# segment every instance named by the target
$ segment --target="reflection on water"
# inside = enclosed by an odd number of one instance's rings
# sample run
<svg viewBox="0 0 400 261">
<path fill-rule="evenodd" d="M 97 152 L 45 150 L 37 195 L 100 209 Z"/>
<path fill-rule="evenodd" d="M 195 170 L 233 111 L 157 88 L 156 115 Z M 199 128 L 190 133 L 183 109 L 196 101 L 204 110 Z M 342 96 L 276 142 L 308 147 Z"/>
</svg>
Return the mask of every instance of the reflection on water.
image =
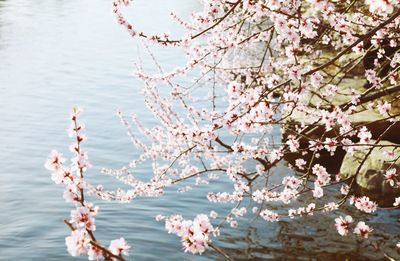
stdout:
<svg viewBox="0 0 400 261">
<path fill-rule="evenodd" d="M 246 227 L 238 228 L 238 234 L 225 235 L 219 242 L 225 251 L 229 253 L 237 260 L 325 260 L 333 261 L 354 260 L 388 260 L 388 256 L 399 260 L 399 252 L 395 245 L 399 241 L 400 229 L 397 222 L 400 212 L 380 211 L 367 221 L 374 226 L 374 231 L 367 240 L 362 240 L 354 236 L 342 237 L 338 234 L 332 222 L 333 217 L 343 215 L 351 214 L 355 220 L 365 220 L 368 215 L 358 212 L 354 212 L 353 208 L 349 206 L 345 206 L 344 208 L 334 213 L 323 213 L 316 215 L 303 218 L 297 218 L 290 220 L 283 220 L 276 223 L 268 223 L 259 219 L 250 222 L 250 228 Z"/>
<path fill-rule="evenodd" d="M 130 76 L 134 61 L 138 58 L 138 43 L 134 41 L 116 24 L 112 15 L 110 0 L 43 0 L 39 1 L 19 0 L 0 1 L 0 146 L 0 260 L 70 260 L 64 246 L 64 238 L 69 232 L 61 221 L 69 215 L 69 206 L 62 201 L 62 189 L 53 185 L 43 165 L 46 156 L 52 148 L 68 150 L 69 141 L 66 134 L 69 110 L 76 104 L 85 108 L 84 120 L 88 126 L 87 133 L 89 137 L 87 147 L 94 168 L 89 172 L 89 179 L 95 182 L 115 185 L 109 178 L 99 174 L 100 167 L 121 167 L 138 155 L 131 146 L 123 128 L 113 113 L 120 109 L 127 113 L 135 113 L 148 125 L 155 122 L 145 109 L 139 92 L 142 84 Z M 144 198 L 127 205 L 99 202 L 101 209 L 97 222 L 99 239 L 107 241 L 123 235 L 133 246 L 131 260 L 158 260 L 161 255 L 167 260 L 214 260 L 218 258 L 212 251 L 198 257 L 180 252 L 180 242 L 176 236 L 166 234 L 162 224 L 155 222 L 153 217 L 160 214 L 209 212 L 214 206 L 209 206 L 205 197 L 208 189 L 199 186 L 195 193 L 185 194 L 168 193 L 165 197 L 156 200 Z M 285 260 L 289 259 L 309 260 L 317 256 L 332 261 L 336 251 L 343 248 L 351 256 L 363 255 L 365 260 L 375 258 L 370 254 L 364 255 L 363 247 L 353 239 L 343 239 L 334 231 L 331 222 L 316 217 L 305 221 L 285 222 L 270 224 L 258 220 L 250 223 L 250 229 L 243 220 L 238 229 L 222 234 L 220 242 L 215 243 L 240 260 Z M 197 0 L 170 0 L 167 7 L 164 0 L 141 1 L 137 0 L 129 11 L 131 19 L 142 25 L 142 30 L 159 31 L 168 31 L 179 35 L 180 31 L 168 17 L 170 10 L 176 10 L 178 14 L 185 15 L 200 7 Z M 181 55 L 176 50 L 154 48 L 154 52 L 160 61 L 169 67 L 182 64 Z M 376 217 L 375 222 L 383 222 L 382 227 L 391 227 L 395 219 L 383 213 Z M 221 180 L 215 182 L 213 189 L 217 191 L 230 190 L 229 186 Z M 152 61 L 143 54 L 144 68 L 152 68 Z M 229 205 L 217 206 L 221 215 L 229 210 Z M 143 168 L 138 170 L 145 175 L 150 169 Z M 316 232 L 312 223 L 319 221 Z M 288 172 L 283 165 L 278 171 Z M 383 258 L 381 251 L 377 258 Z"/>
</svg>

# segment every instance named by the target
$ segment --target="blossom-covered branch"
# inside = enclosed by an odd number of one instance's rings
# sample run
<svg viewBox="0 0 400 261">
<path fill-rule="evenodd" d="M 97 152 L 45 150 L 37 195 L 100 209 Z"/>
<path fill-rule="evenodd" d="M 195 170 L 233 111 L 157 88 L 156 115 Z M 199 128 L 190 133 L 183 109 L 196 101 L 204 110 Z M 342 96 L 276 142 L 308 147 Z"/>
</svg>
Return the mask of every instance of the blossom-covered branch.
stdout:
<svg viewBox="0 0 400 261">
<path fill-rule="evenodd" d="M 166 189 L 172 187 L 183 193 L 201 185 L 207 185 L 208 192 L 205 196 L 211 204 L 233 204 L 228 215 L 218 217 L 216 210 L 209 213 L 184 213 L 194 218 L 184 219 L 181 213 L 165 217 L 161 213 L 156 220 L 165 220 L 166 229 L 181 238 L 183 250 L 196 254 L 212 248 L 226 258 L 231 258 L 210 239 L 217 236 L 227 222 L 231 228 L 238 227 L 240 217 L 252 214 L 270 222 L 327 212 L 333 212 L 346 204 L 353 205 L 355 210 L 369 214 L 378 210 L 384 197 L 392 209 L 400 207 L 400 147 L 399 132 L 400 5 L 398 1 L 387 0 L 361 1 L 295 0 L 202 0 L 203 10 L 192 14 L 188 22 L 172 13 L 172 18 L 186 30 L 180 39 L 171 39 L 167 33 L 149 34 L 139 31 L 140 26 L 129 22 L 121 10 L 129 4 L 130 0 L 113 0 L 113 10 L 119 23 L 133 36 L 147 41 L 144 45 L 155 43 L 163 48 L 178 47 L 186 54 L 186 63 L 167 72 L 151 53 L 158 71 L 145 71 L 139 64 L 134 75 L 143 82 L 143 98 L 148 110 L 159 120 L 156 126 L 144 126 L 136 116 L 126 117 L 120 112 L 119 116 L 140 156 L 119 169 L 104 169 L 103 173 L 114 177 L 124 183 L 126 189 L 111 190 L 88 183 L 83 176 L 88 166 L 87 154 L 81 151 L 80 144 L 84 139 L 79 133 L 81 129 L 73 115 L 72 133 L 76 136 L 72 169 L 65 169 L 65 160 L 54 151 L 47 167 L 54 171 L 53 180 L 66 185 L 66 198 L 78 205 L 69 222 L 74 230 L 68 242 L 68 249 L 73 256 L 90 252 L 92 248 L 106 258 L 116 258 L 129 248 L 123 239 L 116 241 L 108 248 L 102 246 L 93 237 L 95 208 L 84 200 L 84 191 L 103 199 L 129 202 L 140 196 L 161 197 Z M 364 220 L 356 220 L 350 215 L 338 216 L 332 223 L 341 236 L 348 236 L 351 230 L 355 236 L 366 238 L 375 230 Z M 379 156 L 378 193 L 366 194 L 362 183 L 369 169 L 368 161 Z M 151 178 L 144 179 L 135 175 L 135 169 L 142 164 L 153 167 Z M 214 185 L 217 178 L 231 185 L 231 190 L 221 191 Z M 275 170 L 284 165 L 292 169 L 284 175 Z M 181 78 L 190 77 L 193 84 L 182 84 Z M 252 210 L 238 206 L 249 200 Z M 82 215 L 86 217 L 85 222 L 79 221 Z M 177 188 L 184 181 L 185 187 Z"/>
</svg>

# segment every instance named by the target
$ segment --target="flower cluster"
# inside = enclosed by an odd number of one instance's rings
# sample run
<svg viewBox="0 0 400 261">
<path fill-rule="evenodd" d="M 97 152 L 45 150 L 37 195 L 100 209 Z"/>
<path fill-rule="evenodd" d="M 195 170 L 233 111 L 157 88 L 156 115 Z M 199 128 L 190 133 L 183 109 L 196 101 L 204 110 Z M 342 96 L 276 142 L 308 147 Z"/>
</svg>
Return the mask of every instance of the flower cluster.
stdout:
<svg viewBox="0 0 400 261">
<path fill-rule="evenodd" d="M 377 207 L 377 203 L 370 200 L 367 196 L 362 196 L 364 197 L 353 197 L 352 200 L 354 203 L 354 205 L 357 209 L 366 213 L 371 213 L 376 211 Z"/>
<path fill-rule="evenodd" d="M 88 168 L 91 166 L 88 160 L 87 152 L 82 149 L 82 143 L 86 138 L 81 133 L 85 126 L 78 124 L 77 118 L 81 112 L 79 108 L 74 108 L 70 117 L 71 121 L 71 125 L 68 131 L 74 141 L 69 148 L 73 155 L 70 161 L 70 165 L 66 166 L 66 160 L 61 153 L 53 150 L 50 154 L 44 166 L 52 172 L 51 179 L 57 184 L 61 184 L 65 185 L 64 198 L 66 201 L 74 204 L 75 208 L 71 210 L 71 219 L 65 221 L 72 230 L 70 235 L 65 240 L 68 252 L 72 256 L 87 255 L 89 260 L 98 260 L 101 258 L 108 260 L 116 259 L 117 260 L 125 260 L 122 255 L 128 255 L 128 250 L 130 247 L 123 238 L 112 240 L 108 248 L 102 246 L 95 238 L 94 233 L 96 229 L 94 216 L 97 215 L 99 208 L 92 203 L 85 200 L 84 190 L 87 186 L 84 175 Z"/>
<path fill-rule="evenodd" d="M 274 222 L 279 221 L 279 215 L 276 213 L 267 209 L 264 209 L 264 210 L 260 212 L 260 216 L 267 221 Z"/>
<path fill-rule="evenodd" d="M 288 215 L 290 218 L 294 218 L 295 216 L 312 215 L 313 215 L 316 208 L 316 207 L 315 203 L 310 203 L 308 206 L 304 207 L 300 207 L 297 209 L 289 209 L 288 211 Z"/>
<path fill-rule="evenodd" d="M 165 222 L 165 227 L 168 232 L 175 234 L 181 238 L 183 249 L 184 247 L 185 252 L 190 252 L 194 254 L 198 253 L 200 254 L 204 252 L 207 247 L 211 244 L 211 240 L 209 239 L 209 235 L 215 231 L 209 220 L 208 216 L 203 214 L 199 214 L 192 220 L 184 220 L 181 215 L 173 215 L 167 218 Z"/>
<path fill-rule="evenodd" d="M 354 222 L 353 218 L 348 215 L 344 217 L 340 216 L 339 217 L 335 219 L 335 225 L 339 234 L 342 236 L 346 236 L 348 233 L 350 229 L 351 224 Z M 369 226 L 364 223 L 366 222 L 361 221 L 360 222 L 359 221 L 354 229 L 354 234 L 358 235 L 364 238 L 368 238 L 369 233 L 370 233 L 374 230 Z"/>
</svg>

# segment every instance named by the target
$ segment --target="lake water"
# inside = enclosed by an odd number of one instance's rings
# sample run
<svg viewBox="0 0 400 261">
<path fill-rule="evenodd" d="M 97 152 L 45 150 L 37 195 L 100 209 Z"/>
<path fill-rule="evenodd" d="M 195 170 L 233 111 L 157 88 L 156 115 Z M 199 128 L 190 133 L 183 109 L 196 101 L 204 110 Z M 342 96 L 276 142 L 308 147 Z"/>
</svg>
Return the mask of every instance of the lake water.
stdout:
<svg viewBox="0 0 400 261">
<path fill-rule="evenodd" d="M 62 200 L 62 188 L 54 185 L 43 165 L 51 149 L 68 152 L 69 139 L 66 132 L 71 108 L 76 105 L 84 108 L 83 120 L 86 124 L 89 139 L 86 145 L 93 167 L 89 172 L 89 179 L 95 183 L 106 183 L 113 187 L 118 185 L 114 180 L 99 173 L 100 167 L 122 167 L 138 155 L 115 114 L 118 109 L 128 114 L 135 113 L 146 125 L 155 124 L 154 118 L 146 111 L 140 92 L 141 84 L 131 76 L 134 62 L 139 59 L 141 44 L 130 38 L 124 30 L 117 24 L 111 11 L 111 0 L 43 0 L 39 1 L 19 0 L 0 0 L 0 239 L 0 260 L 73 260 L 66 252 L 64 238 L 70 233 L 62 220 L 68 217 L 71 207 Z M 247 215 L 237 229 L 224 232 L 216 244 L 238 259 L 245 260 L 311 260 L 322 258 L 329 260 L 341 260 L 345 257 L 363 257 L 365 261 L 383 258 L 383 252 L 397 253 L 390 243 L 384 243 L 382 249 L 375 253 L 363 242 L 338 236 L 330 220 L 323 216 L 290 222 L 266 223 L 259 220 L 248 222 L 254 217 Z M 191 215 L 217 208 L 223 213 L 229 210 L 229 206 L 209 206 L 205 197 L 208 190 L 204 187 L 200 187 L 192 192 L 184 194 L 170 193 L 159 199 L 139 199 L 129 204 L 98 202 L 101 208 L 98 216 L 96 236 L 106 244 L 112 239 L 124 236 L 133 247 L 129 260 L 213 260 L 220 258 L 210 250 L 202 256 L 193 256 L 182 252 L 178 236 L 166 234 L 162 223 L 157 223 L 153 218 L 158 214 L 181 213 Z M 179 36 L 180 30 L 168 16 L 171 10 L 184 17 L 201 7 L 198 0 L 137 0 L 132 8 L 127 9 L 129 16 L 141 29 L 154 32 L 169 31 Z M 380 224 L 376 238 L 393 243 L 399 239 L 400 229 L 395 221 L 399 214 L 380 212 L 370 221 Z M 154 52 L 160 62 L 168 68 L 184 64 L 177 50 L 154 48 Z M 155 67 L 145 54 L 142 58 L 145 69 Z M 223 191 L 228 185 L 219 180 L 216 191 Z M 287 172 L 286 167 L 282 166 L 275 171 Z M 143 167 L 138 172 L 150 172 L 149 168 Z M 312 227 L 317 222 L 321 228 Z M 387 231 L 395 231 L 389 237 Z"/>
</svg>

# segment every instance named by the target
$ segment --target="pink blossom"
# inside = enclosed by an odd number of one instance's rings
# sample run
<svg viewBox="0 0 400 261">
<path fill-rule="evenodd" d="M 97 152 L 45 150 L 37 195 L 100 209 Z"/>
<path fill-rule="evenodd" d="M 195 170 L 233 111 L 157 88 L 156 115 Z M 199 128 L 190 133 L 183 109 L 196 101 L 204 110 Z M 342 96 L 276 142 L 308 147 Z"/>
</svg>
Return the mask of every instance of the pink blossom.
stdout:
<svg viewBox="0 0 400 261">
<path fill-rule="evenodd" d="M 322 142 L 321 142 L 317 140 L 318 141 L 309 141 L 309 149 L 312 151 L 316 151 L 321 150 L 323 149 L 323 145 Z"/>
<path fill-rule="evenodd" d="M 230 226 L 233 228 L 237 228 L 238 226 L 238 222 L 236 220 L 232 220 L 230 223 Z"/>
<path fill-rule="evenodd" d="M 382 12 L 387 13 L 389 14 L 393 12 L 394 8 L 394 2 L 396 1 L 386 0 L 365 0 L 366 4 L 369 5 L 369 11 L 373 13 L 375 12 L 378 13 Z"/>
<path fill-rule="evenodd" d="M 242 217 L 247 211 L 245 207 L 243 207 L 239 209 L 237 208 L 233 208 L 231 211 L 231 213 L 237 217 Z"/>
<path fill-rule="evenodd" d="M 295 160 L 296 168 L 297 166 L 300 170 L 304 170 L 304 165 L 305 167 L 306 161 L 303 159 L 297 159 Z"/>
<path fill-rule="evenodd" d="M 369 233 L 373 231 L 373 229 L 369 226 L 364 223 L 366 222 L 361 221 L 359 222 L 358 222 L 354 230 L 354 233 L 364 238 L 368 238 Z"/>
<path fill-rule="evenodd" d="M 383 153 L 383 155 L 389 159 L 390 160 L 391 160 L 395 159 L 395 155 L 396 157 L 395 151 L 393 151 L 385 150 Z"/>
<path fill-rule="evenodd" d="M 311 85 L 314 87 L 319 87 L 319 85 L 323 79 L 323 78 L 320 73 L 317 72 L 311 75 Z"/>
<path fill-rule="evenodd" d="M 89 244 L 88 249 L 88 260 L 96 260 L 96 261 L 102 258 L 103 256 L 103 251 L 99 248 L 91 244 Z"/>
<path fill-rule="evenodd" d="M 366 69 L 365 74 L 367 79 L 369 83 L 370 83 L 374 86 L 377 86 L 378 85 L 380 80 L 378 76 L 377 78 L 376 72 L 373 70 L 369 70 L 371 69 L 367 70 Z"/>
<path fill-rule="evenodd" d="M 392 186 L 394 186 L 398 175 L 397 176 L 396 169 L 394 168 L 389 168 L 391 169 L 387 169 L 384 175 L 385 180 Z"/>
<path fill-rule="evenodd" d="M 364 143 L 368 143 L 371 140 L 372 136 L 371 132 L 369 131 L 368 130 L 364 125 L 359 131 L 357 135 L 357 137 L 361 138 L 360 139 L 360 142 Z"/>
<path fill-rule="evenodd" d="M 295 215 L 297 215 L 297 211 L 294 209 L 289 209 L 288 211 L 288 215 L 290 218 L 294 218 Z"/>
<path fill-rule="evenodd" d="M 218 213 L 214 211 L 211 211 L 209 215 L 211 218 L 216 219 L 218 217 Z"/>
<path fill-rule="evenodd" d="M 295 189 L 299 188 L 299 187 L 302 183 L 303 182 L 299 179 L 293 176 L 288 176 L 283 178 L 282 183 L 284 186 L 290 189 Z"/>
<path fill-rule="evenodd" d="M 52 173 L 51 178 L 55 183 L 56 184 L 60 184 L 64 183 L 68 184 L 74 181 L 74 178 L 72 173 L 69 169 L 65 168 L 65 169 L 57 171 Z"/>
<path fill-rule="evenodd" d="M 293 136 L 289 136 L 287 142 L 286 140 L 286 144 L 289 146 L 289 150 L 292 152 L 296 152 L 300 146 L 299 141 L 295 139 L 294 138 Z"/>
<path fill-rule="evenodd" d="M 297 192 L 299 192 L 295 189 L 292 189 L 288 187 L 287 187 L 283 189 L 283 190 L 279 195 L 279 200 L 280 200 L 285 204 L 289 204 L 291 201 L 296 199 L 299 195 Z"/>
<path fill-rule="evenodd" d="M 265 188 L 261 190 L 255 190 L 252 194 L 252 198 L 255 202 L 260 203 L 261 203 L 264 201 L 271 201 L 275 200 L 278 196 L 279 195 L 275 192 L 273 192 L 266 190 Z"/>
<path fill-rule="evenodd" d="M 346 195 L 349 193 L 350 189 L 350 187 L 348 185 L 344 184 L 341 186 L 340 192 L 341 190 L 341 194 Z"/>
<path fill-rule="evenodd" d="M 388 116 L 388 114 L 391 108 L 391 104 L 386 101 L 383 103 L 380 101 L 378 101 L 377 107 L 380 114 L 384 116 Z"/>
<path fill-rule="evenodd" d="M 313 192 L 313 197 L 317 198 L 321 198 L 323 195 L 323 190 L 321 186 L 318 185 L 320 184 L 315 184 Z"/>
<path fill-rule="evenodd" d="M 317 183 L 321 186 L 325 185 L 329 183 L 331 179 L 329 174 L 327 172 L 325 168 L 319 164 L 315 164 L 312 168 L 312 170 L 313 174 L 317 176 L 317 178 L 316 183 Z"/>
<path fill-rule="evenodd" d="M 111 241 L 109 248 L 110 252 L 114 254 L 115 255 L 119 255 L 123 254 L 124 255 L 128 255 L 128 251 L 131 247 L 126 243 L 125 239 L 121 237 L 122 238 L 116 239 Z"/>
<path fill-rule="evenodd" d="M 324 146 L 327 151 L 332 153 L 330 154 L 333 155 L 333 154 L 336 149 L 337 143 L 334 139 L 328 138 L 326 138 L 324 142 L 325 144 Z"/>
<path fill-rule="evenodd" d="M 346 236 L 349 231 L 349 227 L 352 222 L 353 224 L 353 218 L 350 216 L 348 215 L 343 218 L 342 216 L 341 216 L 335 219 L 335 225 L 339 234 L 342 236 Z"/>
<path fill-rule="evenodd" d="M 77 188 L 75 184 L 68 184 L 65 189 L 64 191 L 63 198 L 64 198 L 66 202 L 76 202 L 80 200 L 80 196 Z"/>
<path fill-rule="evenodd" d="M 77 136 L 75 135 L 80 131 L 85 129 L 85 125 L 81 123 L 82 124 L 76 124 L 76 122 L 75 121 L 71 121 L 70 126 L 67 131 L 68 132 L 68 136 L 71 137 Z M 76 119 L 76 116 L 75 117 Z"/>
<path fill-rule="evenodd" d="M 199 253 L 199 254 L 203 253 L 208 246 L 209 240 L 209 234 L 214 233 L 214 229 L 209 221 L 208 216 L 203 214 L 198 214 L 194 220 L 185 220 L 179 215 L 173 215 L 166 219 L 165 226 L 169 233 L 173 233 L 182 238 L 182 244 L 186 252 L 190 252 L 194 254 Z"/>
<path fill-rule="evenodd" d="M 324 211 L 325 212 L 334 211 L 338 209 L 339 207 L 340 206 L 336 203 L 334 202 L 330 202 L 326 204 L 325 204 L 323 209 Z"/>
<path fill-rule="evenodd" d="M 77 157 L 72 158 L 72 162 L 74 167 L 74 170 L 78 170 L 81 169 L 86 170 L 88 167 L 92 167 L 91 166 L 89 162 L 87 153 L 83 152 L 76 156 Z"/>
<path fill-rule="evenodd" d="M 50 154 L 48 159 L 45 164 L 46 169 L 57 172 L 58 171 L 62 168 L 62 164 L 64 163 L 66 159 L 62 156 L 62 154 L 54 150 L 52 150 Z"/>
<path fill-rule="evenodd" d="M 360 101 L 360 96 L 359 94 L 353 93 L 351 97 L 351 102 L 353 105 L 357 105 Z"/>
<path fill-rule="evenodd" d="M 79 207 L 71 211 L 71 218 L 70 222 L 71 224 L 75 224 L 80 228 L 84 228 L 88 230 L 94 231 L 96 229 L 95 224 L 95 220 L 92 213 L 89 208 L 83 207 Z"/>
<path fill-rule="evenodd" d="M 237 98 L 241 95 L 243 94 L 243 89 L 242 85 L 236 82 L 232 82 L 228 84 L 227 90 L 228 96 L 232 98 Z"/>
<path fill-rule="evenodd" d="M 177 233 L 181 230 L 181 226 L 183 219 L 184 218 L 180 215 L 171 215 L 170 217 L 166 219 L 165 226 L 165 227 L 169 234 L 170 233 Z"/>
<path fill-rule="evenodd" d="M 343 150 L 344 150 L 351 155 L 354 155 L 354 153 L 356 149 L 356 148 L 351 140 L 347 138 L 343 138 L 345 139 L 342 139 L 341 143 L 343 144 Z"/>
<path fill-rule="evenodd" d="M 313 213 L 316 207 L 315 203 L 311 203 L 306 207 L 306 211 L 309 215 L 313 215 Z"/>
<path fill-rule="evenodd" d="M 289 209 L 288 211 L 288 215 L 290 218 L 294 218 L 296 216 L 309 215 L 313 215 L 314 213 L 315 207 L 316 207 L 315 203 L 311 203 L 306 207 L 300 207 L 297 209 Z"/>
<path fill-rule="evenodd" d="M 202 233 L 206 233 L 206 234 L 213 230 L 213 227 L 210 222 L 208 216 L 204 214 L 201 214 L 197 215 L 193 222 L 193 225 L 194 229 L 199 229 Z"/>
<path fill-rule="evenodd" d="M 267 209 L 265 209 L 260 212 L 260 216 L 265 220 L 267 221 L 274 222 L 279 221 L 279 215 L 276 213 Z"/>
<path fill-rule="evenodd" d="M 364 196 L 360 198 L 356 198 L 354 203 L 355 207 L 361 211 L 368 213 L 370 213 L 375 212 L 377 208 L 377 204 L 369 199 L 368 197 Z"/>
<path fill-rule="evenodd" d="M 75 230 L 73 231 L 72 231 L 70 236 L 66 237 L 65 241 L 66 243 L 67 249 L 71 256 L 79 256 L 87 253 L 87 249 L 89 241 L 88 235 L 86 231 L 87 230 Z"/>
</svg>

